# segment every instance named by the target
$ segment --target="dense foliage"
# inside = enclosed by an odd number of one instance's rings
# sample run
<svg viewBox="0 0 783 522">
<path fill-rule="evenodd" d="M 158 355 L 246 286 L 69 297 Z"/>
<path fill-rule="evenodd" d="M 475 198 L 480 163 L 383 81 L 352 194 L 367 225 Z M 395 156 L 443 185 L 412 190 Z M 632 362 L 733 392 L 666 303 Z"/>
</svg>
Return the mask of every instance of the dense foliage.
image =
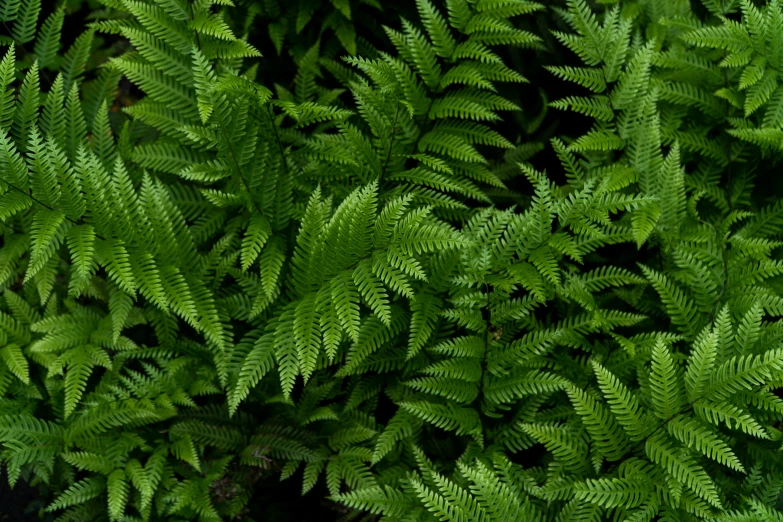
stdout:
<svg viewBox="0 0 783 522">
<path fill-rule="evenodd" d="M 0 459 L 9 487 L 2 500 L 25 497 L 26 519 L 60 521 L 314 520 L 512 522 L 783 521 L 783 320 L 783 189 L 776 171 L 783 152 L 783 3 L 777 0 L 394 0 L 0 0 L 0 292 Z"/>
</svg>

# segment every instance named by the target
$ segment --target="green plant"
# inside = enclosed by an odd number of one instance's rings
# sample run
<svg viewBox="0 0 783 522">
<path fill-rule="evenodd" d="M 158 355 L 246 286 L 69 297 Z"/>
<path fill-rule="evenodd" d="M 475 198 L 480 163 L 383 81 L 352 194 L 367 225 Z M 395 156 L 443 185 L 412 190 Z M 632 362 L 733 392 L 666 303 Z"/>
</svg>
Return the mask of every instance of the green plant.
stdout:
<svg viewBox="0 0 783 522">
<path fill-rule="evenodd" d="M 40 0 L 17 0 L 0 6 L 0 18 L 9 28 L 0 69 L 0 287 L 0 450 L 9 481 L 41 486 L 48 496 L 40 520 L 283 520 L 295 499 L 278 498 L 271 508 L 253 500 L 278 478 L 299 481 L 301 494 L 327 496 L 336 519 L 397 521 L 762 521 L 780 519 L 783 367 L 782 243 L 783 213 L 775 177 L 781 129 L 778 57 L 783 10 L 778 2 L 652 0 L 589 3 L 571 0 L 550 7 L 523 0 L 412 0 L 395 7 L 404 17 L 384 19 L 385 40 L 357 2 L 102 0 L 103 8 L 72 2 L 42 13 Z M 540 87 L 553 110 L 530 116 L 524 132 L 509 130 L 516 94 L 528 77 L 548 78 Z M 62 54 L 64 19 L 86 14 L 87 30 Z M 547 63 L 545 72 L 511 66 L 522 54 Z"/>
</svg>

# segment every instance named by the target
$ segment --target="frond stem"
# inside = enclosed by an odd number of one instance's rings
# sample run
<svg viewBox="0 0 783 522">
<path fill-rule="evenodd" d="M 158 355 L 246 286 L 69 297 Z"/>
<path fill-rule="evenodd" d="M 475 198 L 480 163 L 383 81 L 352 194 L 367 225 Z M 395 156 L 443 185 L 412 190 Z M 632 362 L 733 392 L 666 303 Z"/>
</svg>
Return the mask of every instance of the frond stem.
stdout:
<svg viewBox="0 0 783 522">
<path fill-rule="evenodd" d="M 4 180 L 0 182 L 0 183 L 4 184 L 16 191 L 24 195 L 29 198 L 35 203 L 51 211 L 62 212 L 41 201 L 29 193 Z M 66 220 L 77 226 L 79 225 L 88 224 L 81 220 L 74 220 L 63 213 Z M 96 237 L 102 240 L 106 241 L 106 238 L 96 232 L 95 233 Z"/>
<path fill-rule="evenodd" d="M 386 173 L 392 152 L 396 136 L 398 116 L 399 112 L 399 103 L 395 103 L 395 114 L 392 129 L 392 134 L 387 155 L 379 180 L 380 181 L 382 180 Z"/>
</svg>

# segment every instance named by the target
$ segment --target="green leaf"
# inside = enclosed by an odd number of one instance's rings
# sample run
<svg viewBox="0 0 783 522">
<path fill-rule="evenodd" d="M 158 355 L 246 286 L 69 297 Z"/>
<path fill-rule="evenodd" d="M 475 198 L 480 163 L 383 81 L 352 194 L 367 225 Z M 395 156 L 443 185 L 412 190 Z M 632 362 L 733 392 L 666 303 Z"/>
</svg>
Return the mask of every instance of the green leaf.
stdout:
<svg viewBox="0 0 783 522">
<path fill-rule="evenodd" d="M 71 351 L 71 358 L 65 376 L 65 392 L 64 415 L 67 418 L 74 412 L 87 386 L 87 382 L 92 372 L 94 364 L 83 349 L 76 348 Z"/>
<path fill-rule="evenodd" d="M 652 461 L 657 464 L 674 478 L 688 487 L 701 497 L 717 508 L 721 508 L 722 504 L 719 497 L 717 488 L 704 469 L 687 456 L 682 455 L 666 436 L 659 433 L 650 437 L 645 444 L 645 452 Z"/>
<path fill-rule="evenodd" d="M 683 404 L 677 368 L 667 347 L 660 338 L 652 350 L 652 361 L 650 379 L 650 385 L 654 409 L 659 418 L 666 420 L 670 419 L 680 412 Z"/>
<path fill-rule="evenodd" d="M 391 320 L 391 310 L 389 306 L 388 296 L 382 281 L 373 274 L 371 270 L 371 263 L 368 259 L 358 265 L 353 271 L 352 276 L 357 288 L 367 304 L 379 318 L 385 324 L 389 325 Z"/>
<path fill-rule="evenodd" d="M 269 221 L 263 216 L 254 213 L 251 218 L 242 243 L 241 256 L 242 268 L 245 272 L 252 265 L 261 252 L 271 233 L 271 227 Z"/>
<path fill-rule="evenodd" d="M 294 335 L 299 361 L 299 368 L 306 383 L 315 370 L 320 350 L 321 340 L 320 324 L 316 308 L 316 293 L 310 293 L 303 298 L 299 303 L 296 309 L 294 320 Z"/>
<path fill-rule="evenodd" d="M 89 225 L 79 225 L 71 228 L 68 233 L 67 238 L 68 246 L 71 253 L 73 275 L 72 279 L 69 283 L 69 293 L 77 293 L 87 285 L 92 276 L 98 268 L 95 257 L 95 240 L 96 236 L 93 227 Z"/>
<path fill-rule="evenodd" d="M 49 512 L 71 506 L 82 504 L 101 495 L 106 488 L 106 481 L 102 476 L 88 477 L 75 483 L 57 497 L 45 510 Z"/>
<path fill-rule="evenodd" d="M 0 357 L 10 371 L 23 382 L 26 384 L 30 384 L 29 373 L 29 365 L 20 347 L 15 344 L 9 344 L 0 349 Z"/>
<path fill-rule="evenodd" d="M 440 312 L 442 303 L 438 298 L 430 294 L 420 293 L 411 304 L 412 314 L 408 347 L 408 359 L 415 357 L 428 341 L 435 328 L 437 318 Z"/>
<path fill-rule="evenodd" d="M 42 209 L 37 211 L 34 217 L 31 232 L 32 247 L 30 263 L 24 279 L 25 283 L 38 273 L 55 253 L 63 241 L 71 225 L 65 218 L 64 213 L 54 210 Z"/>
<path fill-rule="evenodd" d="M 108 510 L 110 519 L 114 521 L 122 520 L 128 498 L 128 494 L 129 486 L 123 469 L 115 469 L 108 477 L 107 485 L 108 497 Z"/>
</svg>

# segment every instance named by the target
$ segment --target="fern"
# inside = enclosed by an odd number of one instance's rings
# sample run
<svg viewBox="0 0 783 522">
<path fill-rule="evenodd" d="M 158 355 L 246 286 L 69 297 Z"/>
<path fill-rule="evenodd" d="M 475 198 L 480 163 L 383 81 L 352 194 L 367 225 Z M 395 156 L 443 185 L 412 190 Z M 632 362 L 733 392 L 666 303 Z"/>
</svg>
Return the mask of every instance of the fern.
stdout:
<svg viewBox="0 0 783 522">
<path fill-rule="evenodd" d="M 47 515 L 63 520 L 269 520 L 301 518 L 401 521 L 603 521 L 778 520 L 782 514 L 779 447 L 783 376 L 779 187 L 774 178 L 781 154 L 783 7 L 780 2 L 647 0 L 641 2 L 572 0 L 546 5 L 524 0 L 421 0 L 384 4 L 371 0 L 192 0 L 103 0 L 88 4 L 11 0 L 0 5 L 7 36 L 0 36 L 0 290 L 0 458 L 12 487 L 34 487 Z M 280 480 L 291 481 L 306 501 L 286 498 Z"/>
</svg>

